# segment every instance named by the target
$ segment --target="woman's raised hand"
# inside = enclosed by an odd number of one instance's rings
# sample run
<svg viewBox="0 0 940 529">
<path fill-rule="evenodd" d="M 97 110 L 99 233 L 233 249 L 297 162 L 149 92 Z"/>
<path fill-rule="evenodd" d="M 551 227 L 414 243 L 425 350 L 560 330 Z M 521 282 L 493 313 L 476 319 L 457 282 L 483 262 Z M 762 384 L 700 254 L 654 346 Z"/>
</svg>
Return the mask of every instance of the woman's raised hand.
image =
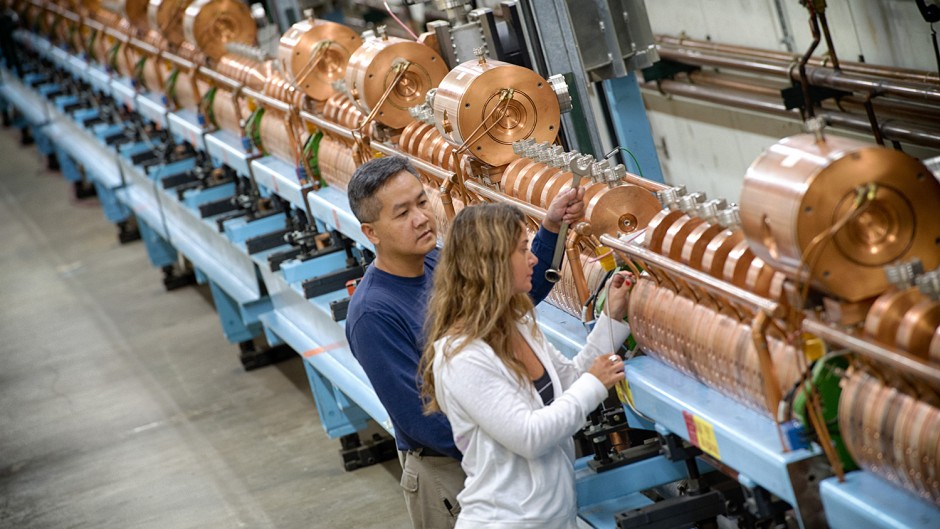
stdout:
<svg viewBox="0 0 940 529">
<path fill-rule="evenodd" d="M 624 367 L 623 360 L 616 354 L 603 355 L 595 359 L 595 360 L 588 372 L 598 378 L 608 390 L 616 383 L 624 379 Z"/>
<path fill-rule="evenodd" d="M 629 293 L 636 281 L 636 277 L 631 272 L 621 271 L 615 274 L 610 280 L 608 299 L 609 315 L 612 320 L 618 321 L 622 320 L 626 317 L 629 303 Z"/>
</svg>

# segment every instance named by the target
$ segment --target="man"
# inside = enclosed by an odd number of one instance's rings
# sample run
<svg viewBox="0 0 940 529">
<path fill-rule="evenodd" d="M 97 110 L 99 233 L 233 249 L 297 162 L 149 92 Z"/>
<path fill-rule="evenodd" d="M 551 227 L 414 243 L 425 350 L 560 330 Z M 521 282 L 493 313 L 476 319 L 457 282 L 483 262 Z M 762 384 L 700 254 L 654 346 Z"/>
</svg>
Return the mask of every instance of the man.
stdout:
<svg viewBox="0 0 940 529">
<path fill-rule="evenodd" d="M 397 444 L 403 458 L 402 484 L 409 514 L 415 528 L 439 529 L 454 526 L 459 507 L 455 496 L 462 490 L 465 476 L 460 466 L 461 454 L 454 444 L 451 427 L 443 414 L 424 415 L 417 382 L 423 339 L 426 307 L 438 254 L 436 221 L 429 204 L 429 199 L 413 167 L 404 157 L 387 157 L 369 161 L 358 168 L 352 177 L 347 191 L 352 211 L 361 224 L 363 233 L 375 246 L 376 259 L 367 271 L 350 302 L 345 332 L 352 352 L 363 367 L 393 423 Z M 544 299 L 553 285 L 543 279 L 548 269 L 561 222 L 575 222 L 584 214 L 583 189 L 563 191 L 551 204 L 541 228 L 532 242 L 532 250 L 539 259 L 534 272 L 531 296 L 536 303 Z"/>
</svg>

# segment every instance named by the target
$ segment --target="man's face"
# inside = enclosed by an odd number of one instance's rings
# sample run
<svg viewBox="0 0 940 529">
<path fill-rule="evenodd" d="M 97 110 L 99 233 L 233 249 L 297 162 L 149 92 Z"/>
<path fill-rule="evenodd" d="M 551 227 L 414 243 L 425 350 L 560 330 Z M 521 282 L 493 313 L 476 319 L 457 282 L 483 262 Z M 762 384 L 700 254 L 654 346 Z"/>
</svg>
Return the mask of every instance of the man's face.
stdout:
<svg viewBox="0 0 940 529">
<path fill-rule="evenodd" d="M 435 247 L 437 241 L 436 224 L 425 189 L 416 177 L 407 171 L 401 171 L 386 182 L 375 195 L 382 207 L 375 222 L 363 223 L 363 232 L 375 246 L 378 253 L 385 259 L 394 259 L 398 257 L 423 257 Z"/>
</svg>

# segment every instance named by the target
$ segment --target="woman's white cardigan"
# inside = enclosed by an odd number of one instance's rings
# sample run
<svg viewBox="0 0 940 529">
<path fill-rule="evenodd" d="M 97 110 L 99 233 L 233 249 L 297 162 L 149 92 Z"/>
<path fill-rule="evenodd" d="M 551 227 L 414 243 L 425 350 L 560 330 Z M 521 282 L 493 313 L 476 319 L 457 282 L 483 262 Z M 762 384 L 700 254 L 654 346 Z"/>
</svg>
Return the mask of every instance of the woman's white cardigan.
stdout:
<svg viewBox="0 0 940 529">
<path fill-rule="evenodd" d="M 546 408 L 529 380 L 521 384 L 487 344 L 479 340 L 470 343 L 456 355 L 445 361 L 441 350 L 450 338 L 443 338 L 435 342 L 434 371 L 437 401 L 452 425 L 456 445 L 464 454 L 462 466 L 467 475 L 464 489 L 458 496 L 461 507 L 457 528 L 571 528 L 576 527 L 576 504 L 574 474 L 574 446 L 572 437 L 585 423 L 586 416 L 606 398 L 608 392 L 599 380 L 587 372 L 596 357 L 614 352 L 629 336 L 629 327 L 621 322 L 612 322 L 603 315 L 588 337 L 586 347 L 570 361 L 546 340 L 534 337 L 527 323 L 520 324 L 519 329 L 549 374 L 556 400 Z"/>
</svg>

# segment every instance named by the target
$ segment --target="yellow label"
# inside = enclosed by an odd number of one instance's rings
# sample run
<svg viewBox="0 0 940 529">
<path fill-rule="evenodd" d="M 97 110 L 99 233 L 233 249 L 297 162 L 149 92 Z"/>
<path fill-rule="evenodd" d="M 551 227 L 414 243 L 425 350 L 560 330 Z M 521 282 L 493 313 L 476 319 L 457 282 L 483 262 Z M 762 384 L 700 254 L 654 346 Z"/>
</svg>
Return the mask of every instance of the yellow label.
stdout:
<svg viewBox="0 0 940 529">
<path fill-rule="evenodd" d="M 384 156 L 384 154 L 378 151 L 373 150 L 373 159 L 375 159 L 380 158 Z"/>
<path fill-rule="evenodd" d="M 713 426 L 708 422 L 701 418 L 693 415 L 693 419 L 697 433 L 698 447 L 706 453 L 720 460 L 720 453 Z"/>
<path fill-rule="evenodd" d="M 824 342 L 816 336 L 807 333 L 803 333 L 803 347 L 805 356 L 809 362 L 813 362 L 825 355 L 826 349 Z"/>
</svg>

